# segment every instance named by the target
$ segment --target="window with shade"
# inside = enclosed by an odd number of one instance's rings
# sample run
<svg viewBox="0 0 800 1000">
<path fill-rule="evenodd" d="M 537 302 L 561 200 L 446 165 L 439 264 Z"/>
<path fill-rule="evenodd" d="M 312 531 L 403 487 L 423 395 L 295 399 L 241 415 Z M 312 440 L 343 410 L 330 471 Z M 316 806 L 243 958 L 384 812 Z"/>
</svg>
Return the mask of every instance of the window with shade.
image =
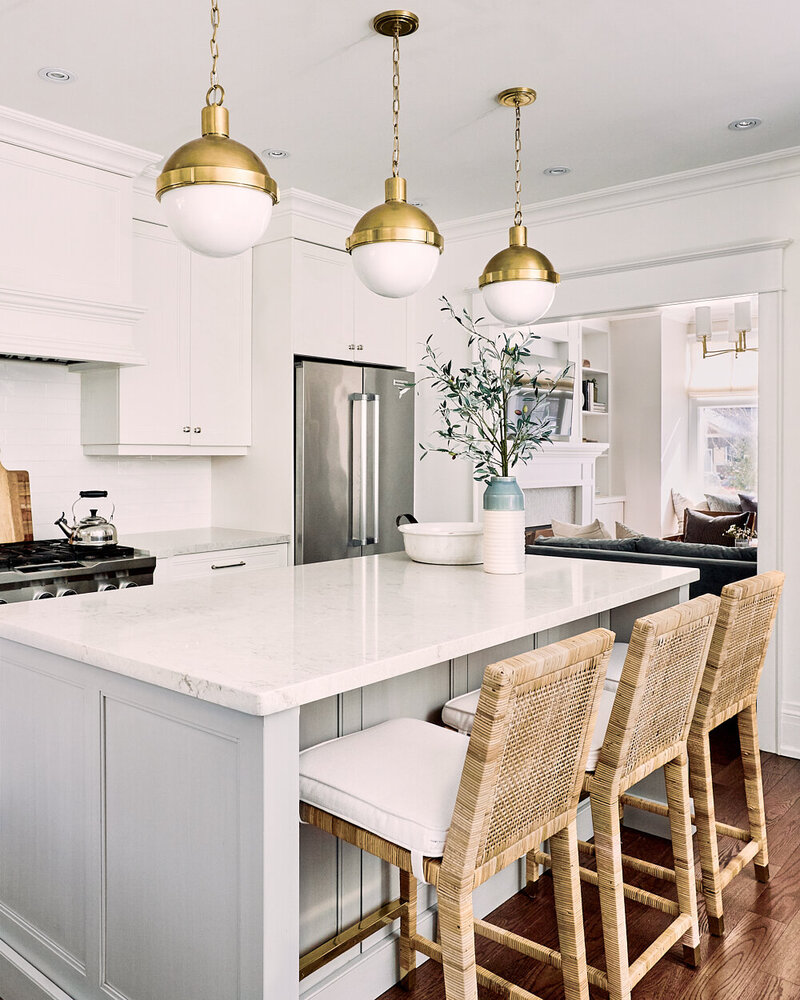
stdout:
<svg viewBox="0 0 800 1000">
<path fill-rule="evenodd" d="M 701 344 L 691 343 L 690 378 L 689 382 L 691 429 L 694 447 L 694 478 L 706 493 L 726 493 L 734 497 L 740 492 L 757 493 L 758 439 L 758 352 L 750 352 L 736 356 L 732 353 L 703 359 Z M 758 341 L 756 333 L 749 336 L 748 345 L 757 346 Z"/>
</svg>

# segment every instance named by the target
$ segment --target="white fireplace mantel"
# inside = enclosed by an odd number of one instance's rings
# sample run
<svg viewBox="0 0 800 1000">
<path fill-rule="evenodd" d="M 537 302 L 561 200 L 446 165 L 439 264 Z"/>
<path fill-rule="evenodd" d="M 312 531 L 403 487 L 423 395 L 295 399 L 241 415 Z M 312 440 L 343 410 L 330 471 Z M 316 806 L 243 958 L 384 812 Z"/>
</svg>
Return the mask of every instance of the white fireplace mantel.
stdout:
<svg viewBox="0 0 800 1000">
<path fill-rule="evenodd" d="M 572 487 L 576 490 L 575 505 L 577 523 L 586 524 L 594 520 L 595 468 L 596 460 L 609 449 L 608 443 L 592 442 L 575 443 L 569 442 L 554 442 L 544 445 L 542 452 L 537 452 L 530 461 L 516 466 L 513 471 L 519 485 L 523 490 L 558 487 Z M 485 487 L 476 482 L 473 494 L 473 514 L 475 521 L 482 518 L 482 498 Z"/>
</svg>

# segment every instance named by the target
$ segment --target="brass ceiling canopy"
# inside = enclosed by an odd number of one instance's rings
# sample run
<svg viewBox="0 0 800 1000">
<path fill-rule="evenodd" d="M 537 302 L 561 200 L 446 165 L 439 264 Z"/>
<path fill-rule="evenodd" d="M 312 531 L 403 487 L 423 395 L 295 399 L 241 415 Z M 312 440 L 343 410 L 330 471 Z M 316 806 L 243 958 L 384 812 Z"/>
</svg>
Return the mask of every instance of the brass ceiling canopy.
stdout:
<svg viewBox="0 0 800 1000">
<path fill-rule="evenodd" d="M 404 10 L 390 10 L 377 15 L 371 23 L 375 32 L 393 39 L 392 74 L 393 149 L 392 154 L 392 176 L 385 181 L 385 202 L 371 209 L 362 216 L 345 243 L 346 251 L 352 255 L 355 270 L 361 281 L 375 293 L 388 297 L 404 297 L 424 287 L 432 276 L 443 248 L 443 237 L 430 217 L 418 207 L 408 204 L 406 180 L 399 174 L 399 120 L 400 96 L 399 37 L 415 33 L 419 26 L 417 14 Z"/>
<path fill-rule="evenodd" d="M 526 87 L 516 87 L 506 89 L 497 95 L 496 101 L 505 107 L 522 107 L 532 104 L 536 100 L 537 94 L 534 89 Z"/>
<path fill-rule="evenodd" d="M 403 10 L 391 10 L 379 14 L 373 19 L 372 26 L 377 33 L 390 37 L 402 37 L 416 32 L 420 23 L 417 15 L 409 11 Z"/>
</svg>

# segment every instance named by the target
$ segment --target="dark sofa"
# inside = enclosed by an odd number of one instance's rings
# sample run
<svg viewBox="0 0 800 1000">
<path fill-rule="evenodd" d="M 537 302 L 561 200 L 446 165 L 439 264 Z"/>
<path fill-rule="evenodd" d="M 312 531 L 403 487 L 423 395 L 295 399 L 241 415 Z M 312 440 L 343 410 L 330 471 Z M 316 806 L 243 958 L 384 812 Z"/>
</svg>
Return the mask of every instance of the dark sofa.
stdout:
<svg viewBox="0 0 800 1000">
<path fill-rule="evenodd" d="M 671 541 L 645 536 L 636 538 L 618 539 L 588 539 L 544 537 L 525 547 L 528 554 L 689 567 L 697 567 L 700 572 L 700 580 L 690 585 L 690 598 L 707 593 L 719 595 L 724 585 L 757 574 L 757 549 L 729 546 Z"/>
</svg>

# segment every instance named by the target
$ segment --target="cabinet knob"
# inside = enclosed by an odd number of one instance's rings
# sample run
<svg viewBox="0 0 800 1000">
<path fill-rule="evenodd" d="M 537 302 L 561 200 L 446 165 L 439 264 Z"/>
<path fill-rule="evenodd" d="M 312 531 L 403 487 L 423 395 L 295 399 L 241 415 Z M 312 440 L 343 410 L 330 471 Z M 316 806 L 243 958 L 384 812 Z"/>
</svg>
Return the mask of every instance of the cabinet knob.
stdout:
<svg viewBox="0 0 800 1000">
<path fill-rule="evenodd" d="M 364 348 L 362 344 L 360 344 L 356 346 L 356 350 L 361 351 L 363 351 Z"/>
<path fill-rule="evenodd" d="M 186 433 L 190 433 L 191 429 L 191 427 L 187 425 L 183 427 L 183 432 Z"/>
<path fill-rule="evenodd" d="M 197 434 L 201 433 L 202 428 L 199 426 L 197 426 L 193 428 L 195 434 Z"/>
<path fill-rule="evenodd" d="M 352 351 L 356 350 L 356 345 L 354 344 L 348 344 L 348 350 Z"/>
</svg>

